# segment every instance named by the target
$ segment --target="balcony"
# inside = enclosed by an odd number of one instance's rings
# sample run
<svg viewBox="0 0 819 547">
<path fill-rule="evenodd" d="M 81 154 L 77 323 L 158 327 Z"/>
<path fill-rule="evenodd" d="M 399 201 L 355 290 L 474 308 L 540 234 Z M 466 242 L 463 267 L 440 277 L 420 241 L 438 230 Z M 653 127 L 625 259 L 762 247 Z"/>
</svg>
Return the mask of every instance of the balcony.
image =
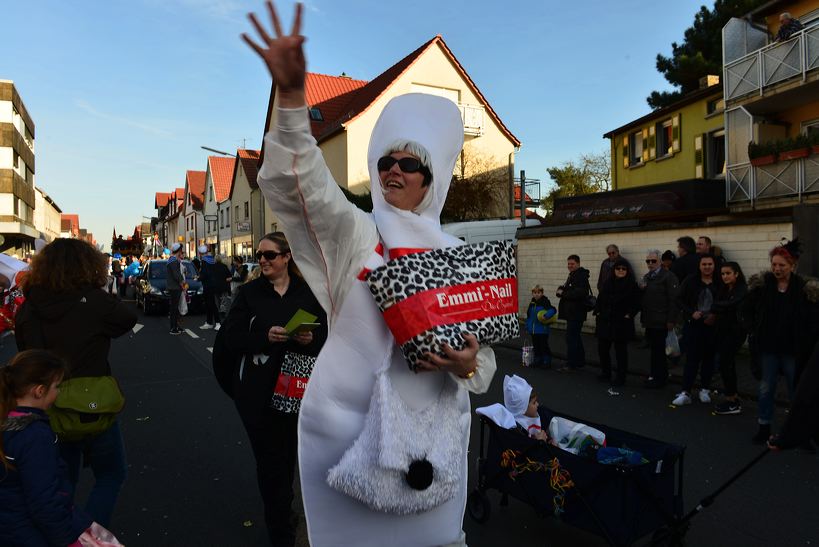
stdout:
<svg viewBox="0 0 819 547">
<path fill-rule="evenodd" d="M 815 25 L 801 31 L 785 42 L 772 43 L 724 65 L 724 90 L 726 102 L 751 94 L 756 94 L 760 96 L 777 84 L 799 78 L 804 82 L 809 72 L 819 69 L 819 25 Z"/>
<path fill-rule="evenodd" d="M 749 163 L 743 163 L 731 166 L 727 170 L 727 203 L 736 205 L 745 204 L 753 205 L 760 200 L 767 200 L 775 198 L 797 198 L 801 200 L 804 195 L 819 193 L 819 154 L 814 154 L 805 158 L 783 161 L 763 166 L 753 166 Z"/>
<path fill-rule="evenodd" d="M 459 107 L 464 126 L 464 132 L 466 135 L 477 136 L 483 135 L 484 131 L 484 124 L 485 110 L 482 105 L 475 105 L 459 103 Z"/>
</svg>

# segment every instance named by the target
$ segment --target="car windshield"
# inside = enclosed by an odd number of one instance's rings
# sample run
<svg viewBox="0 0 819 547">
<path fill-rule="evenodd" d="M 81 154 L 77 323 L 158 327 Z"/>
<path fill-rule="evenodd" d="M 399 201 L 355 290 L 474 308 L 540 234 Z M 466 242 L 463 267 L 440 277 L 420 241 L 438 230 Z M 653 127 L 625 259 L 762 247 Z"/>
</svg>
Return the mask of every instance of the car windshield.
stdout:
<svg viewBox="0 0 819 547">
<path fill-rule="evenodd" d="M 156 261 L 149 264 L 149 279 L 165 279 L 167 271 L 167 262 L 163 261 L 162 262 Z M 182 263 L 185 269 L 185 275 L 186 279 L 192 279 L 197 275 L 192 263 L 184 260 Z"/>
</svg>

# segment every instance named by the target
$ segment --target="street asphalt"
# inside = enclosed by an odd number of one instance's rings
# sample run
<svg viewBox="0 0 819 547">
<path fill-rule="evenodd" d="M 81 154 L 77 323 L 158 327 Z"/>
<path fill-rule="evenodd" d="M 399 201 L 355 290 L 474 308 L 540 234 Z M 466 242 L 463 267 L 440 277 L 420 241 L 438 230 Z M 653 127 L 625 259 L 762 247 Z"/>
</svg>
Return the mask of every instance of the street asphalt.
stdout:
<svg viewBox="0 0 819 547">
<path fill-rule="evenodd" d="M 204 321 L 202 315 L 186 316 L 183 335 L 170 336 L 165 316 L 142 316 L 134 331 L 113 342 L 111 364 L 128 400 L 121 417 L 129 461 L 129 476 L 118 503 L 112 529 L 126 546 L 260 546 L 267 545 L 251 449 L 231 401 L 218 388 L 211 370 L 211 350 L 216 333 L 198 328 Z M 698 403 L 677 409 L 669 406 L 674 389 L 644 390 L 633 376 L 615 397 L 595 378 L 598 370 L 590 365 L 578 371 L 534 370 L 520 366 L 520 350 L 508 346 L 495 348 L 499 368 L 488 394 L 472 397 L 473 408 L 501 401 L 503 374 L 523 375 L 538 391 L 541 403 L 558 411 L 653 438 L 687 446 L 684 475 L 684 507 L 687 512 L 761 451 L 748 441 L 756 429 L 754 403 L 748 400 L 741 416 L 713 416 L 711 406 Z M 692 520 L 686 539 L 689 546 L 761 547 L 817 545 L 819 539 L 819 456 L 799 452 L 771 453 Z M 491 518 L 482 525 L 465 516 L 464 527 L 470 547 L 497 546 L 605 546 L 601 537 L 580 531 L 551 517 L 540 518 L 531 507 L 512 499 L 507 507 L 500 507 L 497 492 L 490 492 Z M 471 491 L 475 485 L 480 421 L 473 419 L 469 458 Z M 13 338 L 6 338 L 0 352 L 3 363 L 14 353 Z M 80 505 L 90 483 L 90 472 L 84 473 L 78 495 Z M 784 420 L 784 408 L 777 408 L 777 424 Z M 299 545 L 307 545 L 302 526 Z"/>
</svg>

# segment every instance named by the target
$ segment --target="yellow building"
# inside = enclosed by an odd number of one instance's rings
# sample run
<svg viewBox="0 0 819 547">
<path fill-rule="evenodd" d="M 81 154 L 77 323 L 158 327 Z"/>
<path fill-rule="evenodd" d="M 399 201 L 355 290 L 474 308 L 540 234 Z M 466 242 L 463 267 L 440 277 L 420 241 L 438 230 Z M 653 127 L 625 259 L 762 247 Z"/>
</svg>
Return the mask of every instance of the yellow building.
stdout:
<svg viewBox="0 0 819 547">
<path fill-rule="evenodd" d="M 819 0 L 780 0 L 766 3 L 741 19 L 731 19 L 723 29 L 724 75 L 726 109 L 728 202 L 732 211 L 770 210 L 787 208 L 797 203 L 819 203 L 819 145 L 812 154 L 803 139 L 819 132 Z M 775 39 L 780 29 L 780 15 L 789 12 L 805 28 L 780 41 Z M 800 147 L 804 150 L 798 154 L 787 153 Z"/>
<path fill-rule="evenodd" d="M 475 166 L 483 171 L 501 169 L 509 178 L 509 199 L 499 204 L 497 210 L 488 212 L 486 216 L 511 217 L 513 213 L 512 192 L 512 174 L 514 170 L 514 155 L 521 143 L 504 124 L 439 34 L 371 81 L 356 80 L 343 75 L 339 77 L 312 73 L 307 74 L 306 91 L 313 134 L 322 150 L 326 163 L 338 184 L 356 193 L 368 193 L 370 184 L 366 158 L 370 135 L 377 119 L 387 102 L 395 96 L 415 92 L 429 93 L 449 98 L 459 106 L 464 124 L 465 143 L 460 165 L 456 165 L 456 176 L 471 176 L 470 166 Z M 273 90 L 268 110 L 267 129 L 275 123 L 275 90 Z"/>
<path fill-rule="evenodd" d="M 610 139 L 612 166 L 612 190 L 618 190 L 693 179 L 724 179 L 724 158 L 725 136 L 723 124 L 723 112 L 722 87 L 717 76 L 704 77 L 701 89 L 689 93 L 674 104 L 664 107 L 605 134 L 604 137 Z"/>
</svg>

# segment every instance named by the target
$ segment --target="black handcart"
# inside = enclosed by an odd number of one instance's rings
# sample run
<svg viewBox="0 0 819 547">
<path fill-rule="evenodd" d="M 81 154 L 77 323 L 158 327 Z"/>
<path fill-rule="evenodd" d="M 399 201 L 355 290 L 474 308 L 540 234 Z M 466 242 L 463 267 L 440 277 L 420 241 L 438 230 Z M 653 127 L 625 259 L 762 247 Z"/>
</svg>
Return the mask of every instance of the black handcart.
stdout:
<svg viewBox="0 0 819 547">
<path fill-rule="evenodd" d="M 562 414 L 540 406 L 541 421 L 545 428 L 553 416 L 560 416 L 576 422 L 582 422 L 605 433 L 607 446 L 624 448 L 641 453 L 647 462 L 631 466 L 603 464 L 587 456 L 578 456 L 541 441 L 535 441 L 520 431 L 503 429 L 487 418 L 481 417 L 480 447 L 478 463 L 478 485 L 468 496 L 467 511 L 479 524 L 490 519 L 491 506 L 486 491 L 494 489 L 502 494 L 501 505 L 505 504 L 510 496 L 531 506 L 541 515 L 554 515 L 563 522 L 601 536 L 612 546 L 627 546 L 651 533 L 653 545 L 681 545 L 690 520 L 694 515 L 712 502 L 713 498 L 756 463 L 766 452 L 761 453 L 722 487 L 687 514 L 683 515 L 683 463 L 685 447 L 660 441 Z"/>
</svg>

